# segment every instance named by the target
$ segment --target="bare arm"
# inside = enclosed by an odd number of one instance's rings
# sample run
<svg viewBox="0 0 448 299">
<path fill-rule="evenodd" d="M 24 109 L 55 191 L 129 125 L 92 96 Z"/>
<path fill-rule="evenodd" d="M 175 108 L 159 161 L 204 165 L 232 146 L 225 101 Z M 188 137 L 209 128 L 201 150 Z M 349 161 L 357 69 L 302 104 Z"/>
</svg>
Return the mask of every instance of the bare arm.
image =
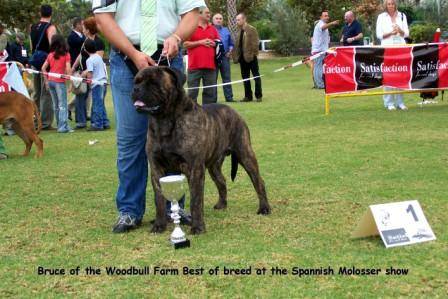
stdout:
<svg viewBox="0 0 448 299">
<path fill-rule="evenodd" d="M 71 76 L 72 74 L 70 61 L 67 61 L 66 64 L 66 74 Z"/>
<path fill-rule="evenodd" d="M 71 76 L 72 75 L 71 68 L 70 60 L 69 59 L 66 63 L 66 74 Z M 69 85 L 68 89 L 71 90 L 72 86 L 71 84 L 72 84 L 71 82 L 73 81 L 69 80 L 68 81 L 68 85 Z"/>
<path fill-rule="evenodd" d="M 41 69 L 42 72 L 47 72 L 47 70 L 49 66 L 48 60 L 46 60 L 43 65 Z M 45 85 L 48 90 L 48 77 L 45 75 L 43 76 Z"/>
<path fill-rule="evenodd" d="M 72 67 L 72 73 L 75 72 L 75 71 L 80 64 L 81 58 L 81 54 L 79 54 Z"/>
<path fill-rule="evenodd" d="M 363 33 L 360 33 L 354 37 L 350 38 L 347 38 L 347 42 L 350 43 L 354 42 L 352 41 L 361 40 L 363 37 Z"/>
<path fill-rule="evenodd" d="M 155 65 L 155 62 L 146 54 L 135 49 L 122 30 L 115 21 L 113 13 L 99 13 L 95 15 L 95 19 L 100 30 L 104 35 L 107 40 L 118 49 L 132 60 L 138 69 L 142 69 L 151 65 Z"/>
<path fill-rule="evenodd" d="M 195 9 L 186 13 L 181 16 L 181 20 L 176 29 L 174 33 L 164 41 L 164 47 L 162 53 L 167 56 L 171 58 L 177 55 L 179 48 L 179 42 L 189 39 L 196 29 L 198 25 L 199 17 L 199 9 Z M 179 36 L 180 40 L 177 38 Z"/>
<path fill-rule="evenodd" d="M 339 24 L 339 20 L 335 20 L 335 21 L 327 23 L 323 25 L 322 25 L 321 29 L 322 27 L 322 30 L 325 30 L 331 27 Z"/>
<path fill-rule="evenodd" d="M 195 41 L 185 41 L 183 44 L 183 46 L 187 49 L 191 49 L 202 45 L 203 46 L 209 47 L 213 47 L 215 43 L 213 40 L 207 39 L 201 39 L 203 40 Z"/>
<path fill-rule="evenodd" d="M 56 28 L 54 25 L 52 25 L 48 28 L 47 32 L 47 36 L 49 43 L 50 45 L 51 43 L 52 37 L 57 33 Z"/>
</svg>

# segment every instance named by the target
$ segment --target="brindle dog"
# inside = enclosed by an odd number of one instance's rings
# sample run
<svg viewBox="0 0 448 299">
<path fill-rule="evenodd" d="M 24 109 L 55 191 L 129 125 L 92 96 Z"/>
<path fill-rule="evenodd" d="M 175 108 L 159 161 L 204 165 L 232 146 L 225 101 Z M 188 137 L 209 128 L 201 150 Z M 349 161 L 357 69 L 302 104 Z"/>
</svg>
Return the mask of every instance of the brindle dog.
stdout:
<svg viewBox="0 0 448 299">
<path fill-rule="evenodd" d="M 0 124 L 12 124 L 12 127 L 17 134 L 24 142 L 26 146 L 23 156 L 29 155 L 33 142 L 36 144 L 37 149 L 35 157 L 43 157 L 43 142 L 38 135 L 42 127 L 40 114 L 34 102 L 30 100 L 20 93 L 14 92 L 5 92 L 0 94 Z M 35 119 L 38 125 L 37 131 L 35 128 Z"/>
<path fill-rule="evenodd" d="M 226 156 L 231 155 L 231 179 L 235 180 L 238 164 L 241 164 L 249 175 L 257 193 L 259 200 L 258 214 L 268 215 L 271 211 L 268 201 L 264 183 L 260 175 L 256 156 L 251 146 L 249 130 L 244 120 L 229 106 L 219 104 L 199 105 L 186 96 L 183 86 L 185 80 L 183 74 L 166 67 L 150 67 L 140 71 L 136 76 L 132 98 L 137 111 L 150 114 L 147 144 L 147 152 L 151 170 L 151 179 L 156 201 L 156 219 L 152 228 L 152 232 L 162 233 L 166 228 L 167 223 L 166 219 L 165 200 L 162 195 L 159 180 L 168 172 L 179 172 L 185 174 L 188 180 L 191 200 L 190 206 L 192 218 L 191 233 L 198 234 L 205 232 L 203 211 L 205 171 L 207 169 L 219 192 L 219 200 L 213 208 L 224 209 L 227 205 L 227 196 L 226 181 L 220 169 Z"/>
</svg>

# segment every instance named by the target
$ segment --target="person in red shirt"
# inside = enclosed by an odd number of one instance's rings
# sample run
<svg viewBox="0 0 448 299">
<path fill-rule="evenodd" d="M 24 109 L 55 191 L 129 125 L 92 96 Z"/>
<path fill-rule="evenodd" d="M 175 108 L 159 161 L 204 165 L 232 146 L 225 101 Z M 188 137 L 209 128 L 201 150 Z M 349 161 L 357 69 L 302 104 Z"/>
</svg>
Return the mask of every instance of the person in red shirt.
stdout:
<svg viewBox="0 0 448 299">
<path fill-rule="evenodd" d="M 203 86 L 208 86 L 215 85 L 217 81 L 216 74 L 215 51 L 215 40 L 219 40 L 219 35 L 217 30 L 210 22 L 211 15 L 208 8 L 204 8 L 200 11 L 200 15 L 198 27 L 189 40 L 184 42 L 184 46 L 187 50 L 188 58 L 188 88 L 196 88 L 200 86 L 201 78 Z M 217 103 L 217 87 L 203 89 L 202 98 L 202 104 Z M 188 94 L 195 102 L 197 100 L 199 89 L 191 89 Z"/>
<path fill-rule="evenodd" d="M 45 86 L 50 92 L 56 117 L 57 125 L 57 131 L 60 133 L 64 133 L 73 132 L 68 123 L 67 87 L 66 89 L 65 79 L 49 76 L 45 76 Z M 42 67 L 42 71 L 45 72 L 49 71 L 51 73 L 71 75 L 70 56 L 68 50 L 68 46 L 63 35 L 55 34 L 51 40 L 50 53 Z"/>
</svg>

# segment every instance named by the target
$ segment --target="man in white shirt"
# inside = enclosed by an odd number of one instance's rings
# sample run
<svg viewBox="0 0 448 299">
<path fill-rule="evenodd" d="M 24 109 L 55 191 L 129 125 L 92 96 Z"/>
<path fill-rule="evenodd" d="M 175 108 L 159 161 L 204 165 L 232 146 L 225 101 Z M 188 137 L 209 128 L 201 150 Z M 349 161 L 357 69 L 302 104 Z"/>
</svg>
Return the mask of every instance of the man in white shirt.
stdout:
<svg viewBox="0 0 448 299">
<path fill-rule="evenodd" d="M 327 51 L 330 43 L 330 39 L 329 28 L 339 24 L 338 20 L 332 21 L 334 22 L 329 22 L 330 19 L 328 11 L 324 10 L 321 14 L 319 22 L 315 25 L 313 34 L 312 43 L 312 55 Z M 321 89 L 325 88 L 323 77 L 323 62 L 325 55 L 320 56 L 314 60 L 314 66 L 313 71 L 315 87 Z"/>
<path fill-rule="evenodd" d="M 179 44 L 190 37 L 197 27 L 199 16 L 199 8 L 206 6 L 203 0 L 156 0 L 157 10 L 157 34 L 158 50 L 154 53 L 145 53 L 140 51 L 140 45 L 141 3 L 148 0 L 130 0 L 126 1 L 102 0 L 93 0 L 93 10 L 98 26 L 106 38 L 112 45 L 112 50 L 110 54 L 110 77 L 116 118 L 118 155 L 117 162 L 119 185 L 116 196 L 116 200 L 119 217 L 113 228 L 113 232 L 122 233 L 130 230 L 140 225 L 145 211 L 146 201 L 146 189 L 148 173 L 148 164 L 145 149 L 148 121 L 148 116 L 136 112 L 131 99 L 134 75 L 139 70 L 155 64 L 161 54 L 171 60 L 171 66 L 181 70 L 183 65 L 178 56 Z M 168 60 L 164 59 L 165 65 Z"/>
</svg>

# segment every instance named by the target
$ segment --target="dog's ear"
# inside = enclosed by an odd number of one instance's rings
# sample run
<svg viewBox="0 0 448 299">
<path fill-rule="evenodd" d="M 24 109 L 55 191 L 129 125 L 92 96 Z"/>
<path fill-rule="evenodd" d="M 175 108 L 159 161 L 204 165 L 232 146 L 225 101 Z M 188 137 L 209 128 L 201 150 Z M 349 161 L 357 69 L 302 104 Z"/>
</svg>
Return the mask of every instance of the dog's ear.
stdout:
<svg viewBox="0 0 448 299">
<path fill-rule="evenodd" d="M 185 84 L 186 80 L 186 76 L 181 72 L 179 70 L 168 67 L 165 67 L 164 70 L 170 74 L 174 79 L 176 86 L 179 90 L 183 89 L 183 85 Z"/>
</svg>

